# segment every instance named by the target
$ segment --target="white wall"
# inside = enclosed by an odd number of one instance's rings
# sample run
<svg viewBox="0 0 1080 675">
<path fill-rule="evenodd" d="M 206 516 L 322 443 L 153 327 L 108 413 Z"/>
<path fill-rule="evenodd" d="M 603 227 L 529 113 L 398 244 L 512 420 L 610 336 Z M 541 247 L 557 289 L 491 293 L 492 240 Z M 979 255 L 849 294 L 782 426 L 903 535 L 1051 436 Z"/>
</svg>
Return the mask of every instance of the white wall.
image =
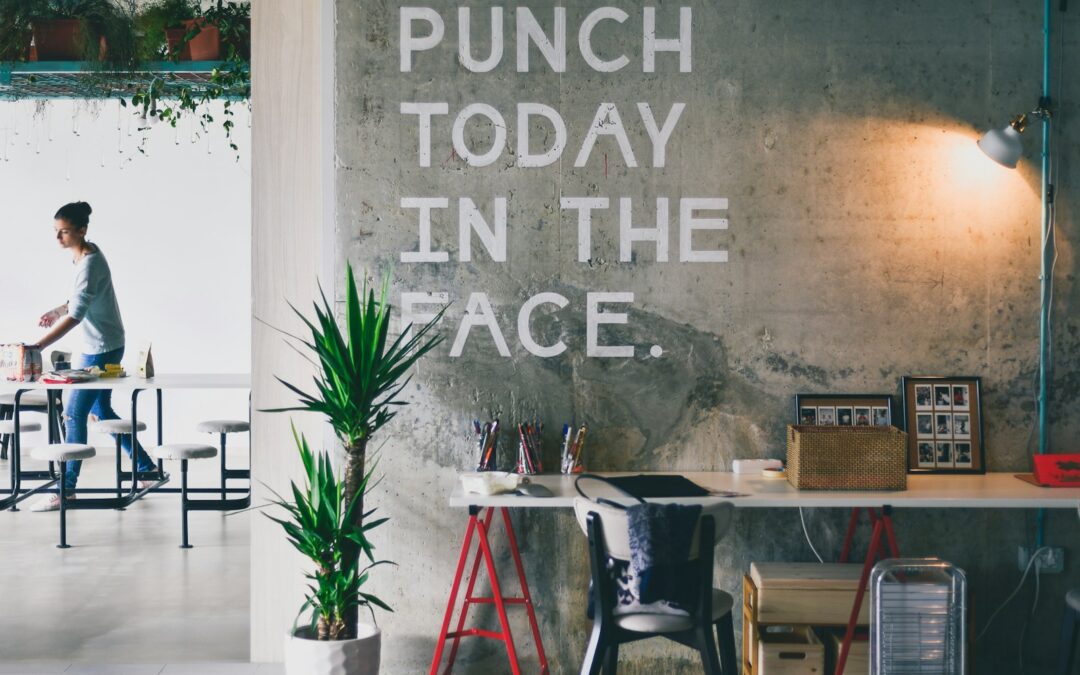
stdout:
<svg viewBox="0 0 1080 675">
<path fill-rule="evenodd" d="M 99 245 L 109 261 L 127 333 L 126 369 L 133 374 L 139 345 L 151 340 L 158 373 L 247 372 L 250 367 L 250 116 L 246 105 L 237 110 L 234 136 L 240 149 L 239 162 L 217 128 L 203 135 L 193 121 L 181 121 L 178 129 L 156 124 L 145 135 L 144 154 L 137 150 L 143 136 L 139 119 L 115 102 L 52 101 L 44 105 L 22 101 L 0 103 L 0 342 L 36 342 L 45 332 L 36 326 L 40 313 L 67 300 L 73 279 L 70 253 L 58 248 L 53 235 L 53 213 L 66 202 L 84 200 L 93 206 L 88 238 Z M 199 419 L 247 416 L 248 392 L 183 392 L 166 394 L 165 441 L 207 440 L 192 430 Z M 81 330 L 77 328 L 53 348 L 80 351 Z M 113 405 L 121 416 L 128 416 L 127 395 Z M 247 438 L 236 438 L 235 445 L 247 447 Z M 105 438 L 90 440 L 109 446 Z M 26 443 L 44 440 L 28 437 Z"/>
</svg>

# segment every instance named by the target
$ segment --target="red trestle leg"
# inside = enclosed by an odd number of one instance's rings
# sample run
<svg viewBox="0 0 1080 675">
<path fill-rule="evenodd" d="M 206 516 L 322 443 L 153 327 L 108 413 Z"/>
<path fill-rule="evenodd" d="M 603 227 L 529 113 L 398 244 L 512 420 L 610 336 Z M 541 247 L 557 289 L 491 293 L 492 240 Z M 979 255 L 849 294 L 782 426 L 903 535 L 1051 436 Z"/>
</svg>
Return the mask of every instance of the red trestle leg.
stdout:
<svg viewBox="0 0 1080 675">
<path fill-rule="evenodd" d="M 485 528 L 477 528 L 481 547 L 483 548 L 484 560 L 490 578 L 494 601 L 502 630 L 502 636 L 506 647 L 511 668 L 512 675 L 520 675 L 520 670 L 510 627 L 496 571 Z"/>
<path fill-rule="evenodd" d="M 470 509 L 469 523 L 456 570 L 454 581 L 429 674 L 437 675 L 448 637 L 453 639 L 444 674 L 449 675 L 455 661 L 461 637 L 475 636 L 501 640 L 505 645 L 512 675 L 520 675 L 520 668 L 506 609 L 507 604 L 524 605 L 527 612 L 540 663 L 541 673 L 547 675 L 549 670 L 532 601 L 511 520 L 506 507 L 500 507 L 511 553 L 522 591 L 522 597 L 503 597 L 490 544 L 490 537 L 494 511 L 493 507 L 484 508 L 474 507 Z M 467 613 L 472 604 L 495 604 L 502 630 L 498 633 L 480 629 L 464 629 Z M 456 630 L 448 632 L 463 578 L 465 564 L 472 549 L 472 538 L 474 531 L 477 536 L 476 556 L 474 560 Z M 473 595 L 481 561 L 485 564 L 491 583 L 493 597 L 477 597 Z"/>
<path fill-rule="evenodd" d="M 437 675 L 439 665 L 445 645 L 447 633 L 454 609 L 458 592 L 460 585 L 473 534 L 478 524 L 476 515 L 470 515 L 464 540 L 456 569 L 455 576 L 436 647 L 429 675 Z"/>
<path fill-rule="evenodd" d="M 451 672 L 458 651 L 461 635 L 469 608 L 474 599 L 473 593 L 478 576 L 479 566 L 481 562 L 483 551 L 478 541 L 474 561 L 466 592 L 465 599 L 460 614 L 446 668 L 444 672 L 447 675 Z M 489 532 L 494 512 L 494 508 L 488 508 L 481 523 L 478 518 L 477 528 L 484 532 Z"/>
<path fill-rule="evenodd" d="M 501 510 L 517 574 L 533 637 L 537 650 L 542 675 L 547 675 L 549 670 L 530 593 L 526 581 L 525 573 L 511 520 L 507 509 L 504 506 Z"/>
</svg>

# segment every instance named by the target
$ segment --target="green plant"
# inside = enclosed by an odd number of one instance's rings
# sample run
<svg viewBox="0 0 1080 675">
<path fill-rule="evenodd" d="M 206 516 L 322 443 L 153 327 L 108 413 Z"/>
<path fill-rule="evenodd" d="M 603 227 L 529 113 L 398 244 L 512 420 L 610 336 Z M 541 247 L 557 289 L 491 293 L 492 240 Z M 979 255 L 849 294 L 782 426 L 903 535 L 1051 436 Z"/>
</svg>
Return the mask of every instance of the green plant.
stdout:
<svg viewBox="0 0 1080 675">
<path fill-rule="evenodd" d="M 286 510 L 289 519 L 267 516 L 282 527 L 294 548 L 314 563 L 315 571 L 306 575 L 311 582 L 297 619 L 308 609 L 312 610 L 309 631 L 319 640 L 343 640 L 346 630 L 346 616 L 361 606 L 377 606 L 388 611 L 393 610 L 376 596 L 362 591 L 371 569 L 389 561 L 376 561 L 367 533 L 388 520 L 383 518 L 367 522 L 361 527 L 353 522 L 352 511 L 356 506 L 355 500 L 349 503 L 342 483 L 334 473 L 328 452 L 312 453 L 304 436 L 298 436 L 294 426 L 293 434 L 305 471 L 306 479 L 302 487 L 291 481 L 292 502 L 279 497 L 272 503 Z M 361 569 L 357 560 L 347 560 L 344 551 L 351 546 L 360 548 L 369 562 Z M 366 493 L 374 466 L 365 475 L 359 487 L 360 494 Z M 374 514 L 372 508 L 365 516 Z"/>
<path fill-rule="evenodd" d="M 387 300 L 390 275 L 384 276 L 380 296 L 364 282 L 359 290 L 350 264 L 347 269 L 345 314 L 343 327 L 338 324 L 333 307 L 323 293 L 314 306 L 316 317 L 312 322 L 293 306 L 310 331 L 310 341 L 299 340 L 314 356 L 318 371 L 314 379 L 315 389 L 311 394 L 279 378 L 280 382 L 299 397 L 299 405 L 273 411 L 308 411 L 324 414 L 344 447 L 347 459 L 343 489 L 346 509 L 354 526 L 363 531 L 367 447 L 373 435 L 396 416 L 398 409 L 407 403 L 398 397 L 411 379 L 407 374 L 417 361 L 441 342 L 442 337 L 429 335 L 446 308 L 423 326 L 416 326 L 391 341 L 389 337 L 389 318 L 391 306 Z M 351 541 L 342 551 L 342 568 L 348 569 L 357 564 L 362 545 Z M 346 638 L 356 635 L 357 613 L 354 607 L 346 615 Z"/>
<path fill-rule="evenodd" d="M 178 82 L 174 74 L 156 77 L 147 84 L 136 85 L 130 96 L 130 104 L 145 118 L 155 118 L 174 127 L 186 115 L 194 115 L 204 132 L 216 120 L 209 110 L 210 104 L 218 100 L 223 100 L 222 118 L 219 122 L 230 148 L 237 153 L 239 149 L 232 139 L 234 103 L 250 99 L 250 32 L 249 27 L 250 3 L 218 1 L 204 11 L 199 10 L 193 18 L 198 20 L 184 37 L 184 42 L 197 35 L 203 25 L 216 25 L 221 32 L 223 43 L 226 47 L 226 61 L 211 71 L 209 82 L 197 84 Z M 158 58 L 168 55 L 168 48 L 164 44 L 164 31 L 171 21 L 180 21 L 177 17 L 186 15 L 185 0 L 163 0 L 149 6 L 139 17 L 147 32 L 147 44 L 158 44 Z M 159 31 L 160 39 L 152 37 L 154 29 Z M 127 106 L 128 100 L 122 98 L 122 102 Z"/>
<path fill-rule="evenodd" d="M 85 60 L 97 65 L 100 69 L 114 71 L 131 71 L 138 67 L 140 54 L 133 16 L 128 7 L 112 0 L 48 0 L 36 8 L 35 18 L 52 19 L 76 19 L 80 21 L 82 43 L 81 48 Z"/>
<path fill-rule="evenodd" d="M 184 29 L 186 21 L 194 19 L 199 16 L 200 10 L 198 3 L 191 0 L 157 0 L 142 7 L 135 16 L 135 24 L 143 35 L 143 58 L 150 60 L 164 60 L 176 57 L 182 47 L 184 40 L 170 53 L 166 32 L 171 29 Z"/>
<path fill-rule="evenodd" d="M 220 32 L 227 62 L 237 61 L 246 63 L 250 58 L 250 3 L 238 2 L 225 2 L 225 0 L 216 0 L 216 3 L 201 13 L 206 24 L 217 26 Z"/>
<path fill-rule="evenodd" d="M 31 0 L 0 0 L 0 61 L 23 61 L 27 60 L 32 37 L 32 20 L 37 13 L 38 3 Z"/>
</svg>

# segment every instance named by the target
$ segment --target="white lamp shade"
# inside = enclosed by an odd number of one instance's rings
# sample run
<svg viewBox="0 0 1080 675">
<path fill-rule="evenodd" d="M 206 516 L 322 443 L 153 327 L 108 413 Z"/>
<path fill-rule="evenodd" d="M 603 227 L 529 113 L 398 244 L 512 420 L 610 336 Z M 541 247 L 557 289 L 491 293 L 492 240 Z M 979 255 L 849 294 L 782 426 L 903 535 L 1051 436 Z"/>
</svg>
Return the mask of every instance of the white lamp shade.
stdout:
<svg viewBox="0 0 1080 675">
<path fill-rule="evenodd" d="M 989 131 L 977 142 L 980 149 L 989 157 L 1003 166 L 1010 168 L 1015 168 L 1022 154 L 1023 148 L 1020 133 L 1011 126 L 1007 126 L 1003 129 Z"/>
</svg>

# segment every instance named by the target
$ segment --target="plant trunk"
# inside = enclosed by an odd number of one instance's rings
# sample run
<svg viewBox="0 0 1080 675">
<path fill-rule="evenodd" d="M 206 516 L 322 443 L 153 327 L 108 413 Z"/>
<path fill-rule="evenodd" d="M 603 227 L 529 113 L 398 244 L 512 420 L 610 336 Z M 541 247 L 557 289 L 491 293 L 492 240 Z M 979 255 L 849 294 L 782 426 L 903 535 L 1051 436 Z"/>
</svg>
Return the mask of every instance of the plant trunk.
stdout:
<svg viewBox="0 0 1080 675">
<path fill-rule="evenodd" d="M 364 495 L 360 490 L 365 474 L 367 439 L 361 439 L 356 444 L 346 446 L 347 462 L 345 474 L 345 509 L 351 508 L 351 523 L 358 528 L 361 527 L 364 513 Z M 358 545 L 350 541 L 342 547 L 342 569 L 348 569 L 353 566 L 358 566 L 361 551 Z M 355 606 L 346 610 L 344 614 L 345 628 L 345 638 L 350 639 L 356 638 L 359 612 L 359 607 Z"/>
</svg>

